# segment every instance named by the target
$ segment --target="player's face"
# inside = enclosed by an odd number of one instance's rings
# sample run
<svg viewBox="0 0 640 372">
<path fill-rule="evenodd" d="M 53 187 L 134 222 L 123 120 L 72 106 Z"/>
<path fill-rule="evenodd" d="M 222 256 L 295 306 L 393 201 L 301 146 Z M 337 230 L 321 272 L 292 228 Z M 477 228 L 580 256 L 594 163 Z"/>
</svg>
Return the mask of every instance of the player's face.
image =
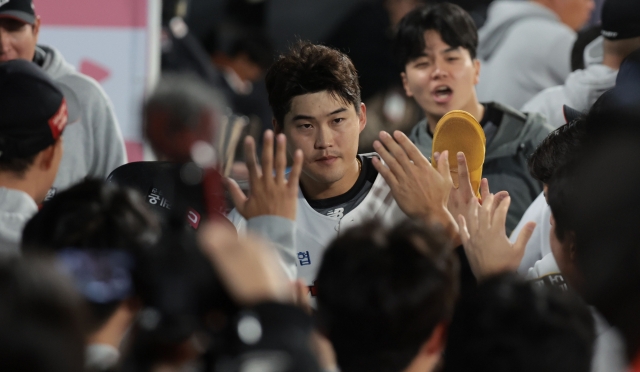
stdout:
<svg viewBox="0 0 640 372">
<path fill-rule="evenodd" d="M 12 18 L 0 18 L 0 62 L 4 62 L 17 59 L 33 60 L 39 31 L 40 20 L 37 18 L 34 26 Z"/>
<path fill-rule="evenodd" d="M 439 118 L 451 110 L 465 110 L 469 111 L 478 103 L 476 98 L 475 87 L 479 80 L 480 62 L 476 59 L 472 59 L 468 50 L 461 47 L 453 48 L 444 42 L 438 32 L 433 30 L 429 30 L 424 33 L 425 46 L 423 55 L 407 63 L 404 71 L 401 75 L 405 91 L 408 96 L 414 98 L 424 111 L 427 116 L 432 116 Z"/>
<path fill-rule="evenodd" d="M 288 150 L 291 155 L 297 149 L 301 149 L 304 157 L 301 181 L 318 183 L 328 186 L 342 180 L 348 172 L 358 170 L 353 166 L 357 155 L 359 135 L 366 124 L 366 107 L 361 103 L 360 113 L 356 112 L 354 105 L 343 101 L 326 91 L 302 95 L 293 98 L 290 111 L 285 115 L 283 129 L 287 139 Z"/>
</svg>

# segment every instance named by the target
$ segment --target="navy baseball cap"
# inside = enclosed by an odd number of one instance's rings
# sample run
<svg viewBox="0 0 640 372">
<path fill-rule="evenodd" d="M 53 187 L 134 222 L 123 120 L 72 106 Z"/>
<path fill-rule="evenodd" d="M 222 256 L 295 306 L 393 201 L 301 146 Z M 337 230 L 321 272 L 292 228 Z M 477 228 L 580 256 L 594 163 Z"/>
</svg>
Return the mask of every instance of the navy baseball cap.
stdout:
<svg viewBox="0 0 640 372">
<path fill-rule="evenodd" d="M 604 37 L 611 40 L 618 40 L 632 38 L 640 36 L 640 3 L 636 0 L 606 0 L 603 6 L 601 16 L 602 30 L 601 32 Z"/>
<path fill-rule="evenodd" d="M 570 107 L 566 105 L 563 105 L 563 111 L 566 123 L 570 123 L 580 118 L 580 117 L 585 115 L 585 113 Z"/>
<path fill-rule="evenodd" d="M 32 0 L 0 0 L 0 18 L 12 18 L 32 25 L 35 24 L 36 17 L 35 12 L 35 8 Z"/>
<path fill-rule="evenodd" d="M 68 111 L 67 102 L 62 90 L 35 64 L 25 60 L 17 59 L 0 64 L 0 158 L 26 158 L 34 155 L 55 143 L 61 135 L 68 122 Z"/>
</svg>

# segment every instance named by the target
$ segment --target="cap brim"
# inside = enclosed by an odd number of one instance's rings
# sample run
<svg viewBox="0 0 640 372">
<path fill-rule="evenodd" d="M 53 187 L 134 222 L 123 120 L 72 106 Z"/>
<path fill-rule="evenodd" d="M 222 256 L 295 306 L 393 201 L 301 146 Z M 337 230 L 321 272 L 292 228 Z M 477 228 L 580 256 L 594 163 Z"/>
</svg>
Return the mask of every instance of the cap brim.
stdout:
<svg viewBox="0 0 640 372">
<path fill-rule="evenodd" d="M 581 111 L 572 108 L 566 105 L 563 105 L 563 111 L 565 118 L 566 123 L 570 123 L 580 118 L 583 114 Z"/>
<path fill-rule="evenodd" d="M 81 107 L 80 102 L 76 94 L 68 86 L 55 82 L 56 86 L 62 91 L 64 97 L 67 103 L 68 117 L 67 125 L 69 125 L 78 122 L 81 118 Z"/>
<path fill-rule="evenodd" d="M 454 185 L 458 187 L 457 172 L 457 152 L 463 152 L 466 158 L 471 184 L 475 194 L 479 197 L 479 189 L 485 157 L 486 138 L 482 127 L 472 115 L 464 111 L 458 110 L 454 110 L 443 116 L 437 124 L 433 138 L 432 155 L 437 152 L 449 151 L 449 163 L 451 172 L 454 179 Z"/>
<path fill-rule="evenodd" d="M 26 12 L 15 10 L 6 10 L 8 11 L 4 11 L 0 12 L 0 18 L 9 18 L 24 22 L 31 25 L 35 24 L 36 18 L 35 16 Z"/>
</svg>

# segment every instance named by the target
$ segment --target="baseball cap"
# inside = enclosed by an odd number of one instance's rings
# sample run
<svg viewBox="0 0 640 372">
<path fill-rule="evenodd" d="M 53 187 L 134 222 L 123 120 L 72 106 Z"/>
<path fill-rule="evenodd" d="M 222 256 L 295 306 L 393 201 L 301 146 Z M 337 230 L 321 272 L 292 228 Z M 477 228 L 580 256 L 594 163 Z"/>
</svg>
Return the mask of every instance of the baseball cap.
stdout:
<svg viewBox="0 0 640 372">
<path fill-rule="evenodd" d="M 636 37 L 640 36 L 640 2 L 633 0 L 606 0 L 603 6 L 601 15 L 602 23 L 602 35 L 606 38 L 612 40 L 618 40 Z"/>
<path fill-rule="evenodd" d="M 565 105 L 563 105 L 563 111 L 566 123 L 570 123 L 580 118 L 580 117 L 585 115 L 586 114 L 569 106 Z"/>
<path fill-rule="evenodd" d="M 435 152 L 441 153 L 447 149 L 449 152 L 449 162 L 453 180 L 456 187 L 459 185 L 458 179 L 457 156 L 457 152 L 463 152 L 466 157 L 472 189 L 477 196 L 481 197 L 479 192 L 485 155 L 486 138 L 482 127 L 474 117 L 466 111 L 459 110 L 455 110 L 448 113 L 441 118 L 437 124 L 433 138 L 432 159 Z"/>
<path fill-rule="evenodd" d="M 17 59 L 0 64 L 0 119 L 0 158 L 24 158 L 34 155 L 55 143 L 62 133 L 68 122 L 68 109 L 64 94 L 46 74 L 35 64 L 25 60 Z"/>
<path fill-rule="evenodd" d="M 0 18 L 13 18 L 32 25 L 34 24 L 36 19 L 35 12 L 35 8 L 32 0 L 0 0 Z"/>
</svg>

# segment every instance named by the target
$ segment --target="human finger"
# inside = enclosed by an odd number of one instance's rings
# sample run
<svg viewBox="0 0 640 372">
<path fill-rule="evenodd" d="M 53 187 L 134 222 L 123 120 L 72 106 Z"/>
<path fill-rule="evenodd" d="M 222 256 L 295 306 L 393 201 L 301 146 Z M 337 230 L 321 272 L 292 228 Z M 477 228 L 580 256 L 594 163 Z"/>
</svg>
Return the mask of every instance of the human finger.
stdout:
<svg viewBox="0 0 640 372">
<path fill-rule="evenodd" d="M 469 231 L 474 232 L 478 231 L 478 210 L 482 207 L 477 203 L 468 203 L 468 207 L 467 208 L 465 217 L 467 224 L 469 227 Z"/>
<path fill-rule="evenodd" d="M 489 229 L 491 225 L 491 211 L 494 198 L 494 194 L 489 194 L 484 200 L 482 206 L 478 208 L 478 213 L 479 225 L 481 229 Z"/>
<path fill-rule="evenodd" d="M 484 198 L 490 194 L 490 192 L 488 180 L 487 178 L 482 178 L 480 186 L 481 202 L 481 204 L 485 204 L 483 202 Z"/>
<path fill-rule="evenodd" d="M 382 176 L 389 186 L 393 188 L 398 182 L 397 178 L 389 168 L 383 164 L 381 160 L 376 157 L 372 157 L 372 163 L 374 167 L 378 172 Z"/>
<path fill-rule="evenodd" d="M 505 198 L 509 196 L 509 193 L 506 191 L 500 191 L 494 195 L 494 199 L 492 204 L 491 213 L 491 218 L 492 220 L 494 216 L 497 209 L 500 204 Z"/>
<path fill-rule="evenodd" d="M 502 229 L 506 229 L 506 219 L 511 200 L 510 196 L 506 196 L 505 198 L 500 201 L 498 206 L 495 211 L 494 215 L 492 219 L 492 226 Z"/>
<path fill-rule="evenodd" d="M 258 181 L 260 177 L 260 175 L 257 164 L 257 159 L 255 149 L 255 143 L 253 137 L 247 136 L 245 139 L 244 146 L 245 160 L 247 167 L 249 175 L 249 181 L 251 186 L 254 187 Z"/>
<path fill-rule="evenodd" d="M 441 176 L 446 180 L 451 181 L 451 184 L 453 184 L 450 171 L 450 166 L 448 158 L 449 154 L 448 155 L 448 150 L 446 150 L 441 153 L 437 163 L 437 169 Z"/>
<path fill-rule="evenodd" d="M 263 136 L 262 160 L 262 171 L 265 182 L 273 182 L 273 156 L 274 152 L 273 150 L 274 138 L 274 134 L 272 130 L 266 130 Z"/>
<path fill-rule="evenodd" d="M 523 256 L 528 242 L 532 236 L 536 226 L 536 222 L 527 222 L 521 230 L 513 246 L 515 251 L 519 254 L 519 258 Z"/>
<path fill-rule="evenodd" d="M 397 177 L 401 177 L 405 172 L 403 167 L 399 163 L 396 159 L 386 148 L 380 141 L 376 140 L 373 144 L 375 150 L 391 172 Z"/>
<path fill-rule="evenodd" d="M 226 177 L 222 178 L 222 182 L 225 187 L 228 191 L 230 195 L 234 205 L 240 214 L 243 215 L 244 210 L 244 206 L 247 200 L 248 199 L 235 180 Z"/>
<path fill-rule="evenodd" d="M 288 181 L 288 185 L 290 189 L 295 189 L 297 194 L 297 189 L 299 185 L 299 179 L 301 174 L 303 159 L 303 155 L 302 150 L 298 149 L 294 151 L 293 159 L 293 163 L 289 174 Z"/>
<path fill-rule="evenodd" d="M 285 171 L 287 163 L 286 154 L 286 138 L 284 134 L 280 134 L 276 136 L 276 154 L 275 159 L 276 181 L 277 184 L 283 184 L 286 182 L 285 177 Z"/>
<path fill-rule="evenodd" d="M 405 151 L 396 141 L 390 134 L 382 130 L 379 134 L 379 139 L 386 148 L 393 156 L 397 162 L 404 170 L 407 173 L 411 172 L 411 168 L 414 167 Z"/>
<path fill-rule="evenodd" d="M 470 238 L 469 230 L 468 230 L 465 217 L 459 214 L 458 218 L 459 232 L 460 238 L 462 242 L 465 247 L 468 245 Z"/>
<path fill-rule="evenodd" d="M 472 189 L 472 187 L 468 170 L 468 165 L 465 156 L 463 152 L 457 152 L 457 164 L 459 184 L 458 190 L 465 199 L 467 201 L 474 197 L 475 197 L 475 193 Z"/>
<path fill-rule="evenodd" d="M 402 148 L 405 152 L 410 160 L 416 165 L 424 166 L 424 165 L 428 164 L 428 160 L 426 158 L 413 142 L 403 133 L 397 130 L 393 132 L 393 136 L 397 142 Z"/>
</svg>

